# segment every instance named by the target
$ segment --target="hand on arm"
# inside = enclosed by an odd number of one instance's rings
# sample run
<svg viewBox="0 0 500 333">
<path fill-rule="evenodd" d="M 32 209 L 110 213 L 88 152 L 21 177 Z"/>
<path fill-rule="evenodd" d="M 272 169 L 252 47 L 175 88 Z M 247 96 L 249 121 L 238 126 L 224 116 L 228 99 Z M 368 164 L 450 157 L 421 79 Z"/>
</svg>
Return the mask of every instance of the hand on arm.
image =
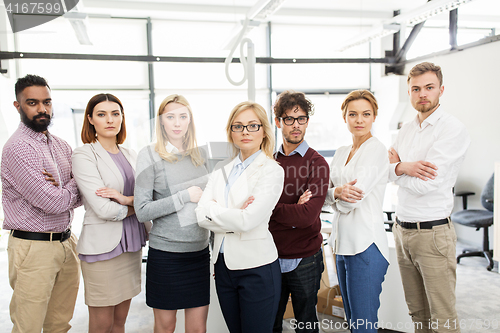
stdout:
<svg viewBox="0 0 500 333">
<path fill-rule="evenodd" d="M 462 124 L 450 119 L 448 124 L 439 129 L 434 135 L 432 144 L 422 157 L 422 161 L 412 162 L 413 164 L 398 163 L 395 175 L 402 174 L 404 175 L 394 180 L 396 184 L 413 194 L 418 195 L 424 195 L 439 188 L 445 180 L 453 176 L 457 166 L 464 157 L 470 143 L 470 139 L 466 129 Z"/>
<path fill-rule="evenodd" d="M 187 188 L 176 192 L 167 184 L 162 184 L 154 183 L 159 174 L 161 179 L 165 179 L 163 172 L 168 172 L 164 169 L 159 171 L 155 167 L 156 163 L 150 151 L 152 146 L 147 146 L 139 152 L 137 160 L 136 175 L 136 179 L 134 191 L 134 206 L 138 220 L 144 222 L 157 219 L 177 212 L 183 209 L 185 205 L 193 200 L 200 200 L 194 197 L 197 191 L 193 189 L 193 196 Z M 160 198 L 155 198 L 154 194 L 156 186 L 160 186 L 159 190 L 169 188 L 170 195 Z"/>
<path fill-rule="evenodd" d="M 419 161 L 415 162 L 402 162 L 397 165 L 395 171 L 398 176 L 405 174 L 409 176 L 416 177 L 422 180 L 426 181 L 430 179 L 434 179 L 437 175 L 436 171 L 438 168 L 433 164 L 429 162 L 425 161 Z"/>
<path fill-rule="evenodd" d="M 247 208 L 255 199 L 253 196 L 250 196 L 245 202 L 241 208 L 243 210 Z"/>
<path fill-rule="evenodd" d="M 203 191 L 200 187 L 196 186 L 192 186 L 187 189 L 189 193 L 190 199 L 190 201 L 194 203 L 198 203 L 203 193 Z"/>
<path fill-rule="evenodd" d="M 252 194 L 254 201 L 250 196 L 243 204 L 244 209 L 238 208 L 228 208 L 214 202 L 210 195 L 203 196 L 196 211 L 198 219 L 198 222 L 201 226 L 216 232 L 221 229 L 236 232 L 247 232 L 254 229 L 264 223 L 269 223 L 269 216 L 279 199 L 283 190 L 284 171 L 281 167 L 273 165 L 271 170 L 265 170 L 259 175 L 258 184 L 253 187 Z M 210 180 L 205 191 L 209 191 L 211 184 Z M 219 186 L 223 180 L 219 178 Z"/>
<path fill-rule="evenodd" d="M 430 162 L 425 161 L 407 162 L 401 162 L 398 154 L 394 148 L 388 150 L 389 156 L 389 160 L 391 164 L 396 163 L 400 163 L 396 166 L 395 171 L 396 175 L 399 176 L 405 174 L 409 176 L 416 177 L 422 180 L 426 181 L 430 179 L 434 179 L 437 175 L 437 166 Z"/>
<path fill-rule="evenodd" d="M 61 214 L 76 206 L 79 200 L 79 195 L 75 180 L 71 179 L 61 187 L 55 180 L 50 173 L 44 174 L 46 171 L 43 167 L 39 156 L 29 147 L 19 145 L 12 148 L 4 157 L 6 157 L 5 165 L 10 170 L 15 170 L 14 177 L 17 191 L 32 205 L 49 214 Z"/>
<path fill-rule="evenodd" d="M 304 204 L 308 202 L 312 196 L 312 194 L 310 190 L 308 188 L 300 197 L 297 203 L 298 204 Z"/>
<path fill-rule="evenodd" d="M 360 188 L 353 186 L 357 183 L 357 179 L 356 179 L 343 185 L 335 188 L 334 194 L 334 198 L 342 200 L 351 203 L 355 203 L 360 200 L 364 197 L 364 193 Z"/>
<path fill-rule="evenodd" d="M 369 146 L 365 148 L 356 163 L 350 166 L 355 169 L 349 170 L 349 174 L 353 175 L 357 178 L 343 185 L 335 188 L 336 192 L 334 195 L 338 200 L 333 208 L 344 214 L 348 214 L 363 204 L 364 200 L 369 196 L 376 187 L 382 184 L 386 184 L 389 170 L 389 162 L 387 158 L 387 150 L 384 145 L 376 141 L 372 141 Z M 337 183 L 343 178 L 338 174 L 336 175 Z M 348 180 L 344 178 L 343 181 Z"/>
<path fill-rule="evenodd" d="M 45 180 L 46 180 L 53 185 L 57 187 L 59 187 L 59 184 L 52 175 L 52 174 L 47 171 L 44 169 L 45 170 L 41 173 L 46 176 Z"/>
<path fill-rule="evenodd" d="M 78 188 L 81 194 L 86 200 L 87 208 L 91 208 L 100 219 L 108 221 L 120 221 L 127 216 L 127 205 L 118 202 L 118 199 L 127 201 L 131 200 L 133 204 L 133 199 L 127 199 L 116 190 L 106 187 L 98 169 L 96 157 L 88 147 L 80 147 L 74 151 L 72 158 L 73 174 L 74 178 L 78 184 Z M 102 192 L 102 195 L 97 194 Z"/>
<path fill-rule="evenodd" d="M 99 196 L 104 198 L 108 198 L 122 205 L 127 206 L 133 206 L 134 201 L 134 197 L 132 196 L 125 196 L 118 191 L 114 189 L 105 187 L 101 187 L 103 188 L 98 188 L 95 193 Z"/>
<path fill-rule="evenodd" d="M 321 209 L 324 205 L 328 190 L 329 182 L 329 167 L 325 160 L 319 160 L 314 167 L 314 171 L 311 170 L 307 186 L 311 193 L 303 192 L 296 203 L 277 203 L 273 211 L 273 215 L 271 219 L 281 226 L 279 228 L 307 228 L 317 222 L 315 216 L 319 216 Z"/>
</svg>

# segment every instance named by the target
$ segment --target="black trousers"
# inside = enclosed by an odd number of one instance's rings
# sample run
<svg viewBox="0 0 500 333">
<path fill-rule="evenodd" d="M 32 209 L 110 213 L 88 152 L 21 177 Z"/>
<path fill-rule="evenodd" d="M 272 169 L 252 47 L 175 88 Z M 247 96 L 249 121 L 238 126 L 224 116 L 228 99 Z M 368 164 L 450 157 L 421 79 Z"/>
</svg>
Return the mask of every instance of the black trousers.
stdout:
<svg viewBox="0 0 500 333">
<path fill-rule="evenodd" d="M 219 254 L 218 260 L 215 265 L 215 278 L 217 293 L 222 312 L 227 326 L 231 333 L 271 333 L 277 312 L 281 289 L 281 277 L 280 266 L 278 260 L 266 265 L 250 269 L 236 270 L 229 270 L 225 264 L 223 254 Z"/>
</svg>

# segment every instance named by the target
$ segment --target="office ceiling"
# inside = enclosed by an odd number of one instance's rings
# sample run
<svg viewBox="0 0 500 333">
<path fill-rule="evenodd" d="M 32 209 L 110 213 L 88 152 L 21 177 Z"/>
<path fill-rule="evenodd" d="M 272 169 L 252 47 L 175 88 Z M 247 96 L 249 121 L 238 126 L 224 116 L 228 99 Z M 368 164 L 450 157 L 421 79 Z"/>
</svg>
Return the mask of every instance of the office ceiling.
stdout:
<svg viewBox="0 0 500 333">
<path fill-rule="evenodd" d="M 108 15 L 124 17 L 150 17 L 154 19 L 160 19 L 238 22 L 244 18 L 245 14 L 258 0 L 80 0 L 83 6 L 82 11 L 96 15 Z M 412 10 L 425 4 L 428 0 L 286 0 L 281 8 L 271 18 L 272 22 L 281 23 L 341 25 L 360 26 L 372 26 L 392 17 L 395 10 L 399 10 L 403 13 Z M 500 24 L 500 0 L 476 0 L 460 8 L 461 22 L 465 24 L 484 26 Z M 440 19 L 445 20 L 446 16 Z"/>
</svg>

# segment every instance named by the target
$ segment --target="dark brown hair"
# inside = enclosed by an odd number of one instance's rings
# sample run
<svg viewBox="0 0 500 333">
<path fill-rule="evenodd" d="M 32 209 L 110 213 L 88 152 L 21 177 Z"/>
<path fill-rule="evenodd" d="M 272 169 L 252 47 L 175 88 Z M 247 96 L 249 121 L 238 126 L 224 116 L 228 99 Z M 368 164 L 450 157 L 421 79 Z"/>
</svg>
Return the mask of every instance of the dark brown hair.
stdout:
<svg viewBox="0 0 500 333">
<path fill-rule="evenodd" d="M 125 141 L 126 135 L 125 117 L 122 103 L 117 97 L 111 94 L 107 93 L 102 93 L 94 96 L 90 99 L 88 103 L 85 111 L 82 129 L 81 134 L 81 138 L 83 143 L 93 143 L 97 140 L 95 128 L 89 121 L 89 117 L 92 118 L 93 113 L 95 106 L 104 101 L 108 101 L 116 103 L 120 106 L 120 110 L 122 114 L 122 121 L 121 128 L 119 132 L 116 136 L 116 143 L 121 144 Z"/>
<path fill-rule="evenodd" d="M 275 117 L 279 118 L 282 117 L 285 112 L 298 106 L 304 111 L 305 111 L 308 116 L 312 116 L 314 113 L 314 106 L 311 101 L 307 98 L 304 93 L 300 92 L 296 92 L 291 90 L 288 90 L 281 93 L 278 97 L 274 105 L 274 111 Z"/>
</svg>

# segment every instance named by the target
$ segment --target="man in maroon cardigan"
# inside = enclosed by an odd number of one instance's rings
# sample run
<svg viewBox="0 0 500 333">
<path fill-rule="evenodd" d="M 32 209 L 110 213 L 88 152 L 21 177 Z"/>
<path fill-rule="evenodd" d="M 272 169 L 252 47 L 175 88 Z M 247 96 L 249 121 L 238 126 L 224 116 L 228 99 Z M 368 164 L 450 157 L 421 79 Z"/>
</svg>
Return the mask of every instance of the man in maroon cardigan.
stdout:
<svg viewBox="0 0 500 333">
<path fill-rule="evenodd" d="M 286 91 L 279 95 L 274 107 L 276 125 L 282 132 L 283 142 L 275 156 L 277 162 L 284 168 L 285 176 L 283 193 L 274 210 L 270 220 L 269 229 L 273 236 L 278 252 L 282 275 L 282 286 L 281 297 L 273 332 L 282 332 L 282 321 L 290 293 L 296 321 L 296 332 L 319 332 L 319 324 L 316 313 L 317 293 L 319 289 L 321 276 L 324 269 L 321 247 L 323 239 L 320 232 L 321 228 L 320 213 L 328 190 L 329 174 L 329 166 L 323 157 L 309 146 L 304 139 L 306 129 L 308 125 L 309 116 L 313 114 L 313 105 L 302 92 Z"/>
</svg>

